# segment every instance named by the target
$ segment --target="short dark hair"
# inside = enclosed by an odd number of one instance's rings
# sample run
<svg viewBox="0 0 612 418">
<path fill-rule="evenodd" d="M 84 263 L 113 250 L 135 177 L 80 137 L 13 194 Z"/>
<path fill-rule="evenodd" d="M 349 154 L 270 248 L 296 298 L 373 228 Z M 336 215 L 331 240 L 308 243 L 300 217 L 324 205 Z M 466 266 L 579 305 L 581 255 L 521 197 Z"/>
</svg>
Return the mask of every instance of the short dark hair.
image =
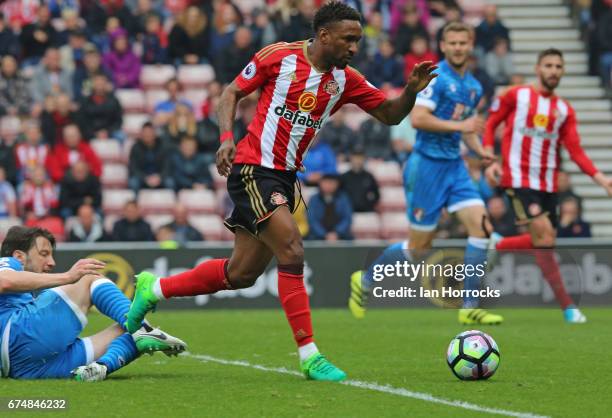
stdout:
<svg viewBox="0 0 612 418">
<path fill-rule="evenodd" d="M 37 238 L 42 237 L 48 240 L 51 244 L 52 248 L 55 248 L 56 244 L 56 240 L 52 233 L 45 229 L 38 227 L 13 226 L 9 229 L 0 249 L 0 257 L 11 257 L 15 251 L 19 250 L 27 253 L 35 244 Z"/>
<path fill-rule="evenodd" d="M 320 8 L 316 13 L 313 20 L 313 29 L 316 34 L 321 27 L 327 27 L 331 24 L 345 20 L 351 20 L 361 22 L 361 14 L 353 8 L 345 4 L 338 1 L 331 1 Z"/>
<path fill-rule="evenodd" d="M 538 54 L 538 61 L 537 59 L 538 65 L 544 57 L 554 55 L 559 56 L 563 61 L 563 55 L 562 51 L 556 48 L 549 48 L 542 51 Z"/>
</svg>

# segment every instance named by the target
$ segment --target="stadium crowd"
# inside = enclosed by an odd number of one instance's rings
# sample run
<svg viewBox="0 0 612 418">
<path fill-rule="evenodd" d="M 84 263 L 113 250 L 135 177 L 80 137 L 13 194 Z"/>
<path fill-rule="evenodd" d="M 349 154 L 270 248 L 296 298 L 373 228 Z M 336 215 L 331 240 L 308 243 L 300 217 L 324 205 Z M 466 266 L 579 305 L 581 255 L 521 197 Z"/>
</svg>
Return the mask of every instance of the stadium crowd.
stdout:
<svg viewBox="0 0 612 418">
<path fill-rule="evenodd" d="M 0 218 L 49 228 L 62 240 L 81 242 L 113 241 L 157 241 L 182 243 L 207 239 L 232 239 L 222 225 L 222 217 L 232 209 L 222 180 L 213 165 L 220 136 L 215 111 L 223 86 L 234 79 L 259 48 L 277 41 L 295 41 L 313 36 L 310 26 L 317 0 L 49 0 L 45 2 L 6 0 L 0 7 Z M 414 145 L 415 133 L 408 119 L 390 129 L 353 107 L 339 111 L 321 133 L 304 162 L 305 172 L 299 174 L 304 200 L 295 213 L 304 236 L 313 239 L 404 238 L 408 227 L 400 172 Z M 510 33 L 498 16 L 495 6 L 467 7 L 469 3 L 450 0 L 345 0 L 365 15 L 363 44 L 352 64 L 389 95 L 397 94 L 415 63 L 441 57 L 437 45 L 443 24 L 462 19 L 476 26 L 476 48 L 470 67 L 485 89 L 480 111 L 485 112 L 497 88 L 523 81 L 513 70 Z M 507 236 L 517 232 L 505 199 L 485 183 L 479 161 L 466 152 L 465 161 L 488 206 L 496 229 Z M 572 193 L 567 176 L 563 176 L 560 236 L 589 236 L 589 225 L 580 218 L 581 200 Z M 257 97 L 251 96 L 240 102 L 234 136 L 241 139 L 254 115 Z M 446 214 L 440 225 L 439 237 L 463 237 L 466 233 Z M 611 52 L 600 46 L 602 64 L 609 61 Z"/>
</svg>

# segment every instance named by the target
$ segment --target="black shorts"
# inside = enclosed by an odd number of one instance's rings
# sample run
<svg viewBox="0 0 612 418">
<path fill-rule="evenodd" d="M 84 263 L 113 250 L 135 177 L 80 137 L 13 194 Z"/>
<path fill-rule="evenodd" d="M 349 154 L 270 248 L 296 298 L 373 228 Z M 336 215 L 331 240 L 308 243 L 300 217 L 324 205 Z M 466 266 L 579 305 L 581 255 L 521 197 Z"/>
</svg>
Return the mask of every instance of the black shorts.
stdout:
<svg viewBox="0 0 612 418">
<path fill-rule="evenodd" d="M 273 214 L 275 210 L 282 206 L 286 206 L 293 212 L 295 204 L 295 188 L 296 176 L 295 172 L 271 169 L 259 166 L 238 164 L 233 166 L 227 182 L 228 193 L 235 206 L 233 212 L 225 221 L 225 226 L 234 233 L 236 227 L 241 227 L 256 236 L 259 232 L 261 224 Z"/>
<path fill-rule="evenodd" d="M 524 188 L 510 188 L 505 190 L 506 195 L 509 197 L 512 209 L 518 225 L 523 225 L 528 224 L 530 220 L 542 215 L 547 215 L 555 229 L 558 224 L 558 217 L 557 213 L 558 203 L 558 194 L 540 191 Z"/>
</svg>

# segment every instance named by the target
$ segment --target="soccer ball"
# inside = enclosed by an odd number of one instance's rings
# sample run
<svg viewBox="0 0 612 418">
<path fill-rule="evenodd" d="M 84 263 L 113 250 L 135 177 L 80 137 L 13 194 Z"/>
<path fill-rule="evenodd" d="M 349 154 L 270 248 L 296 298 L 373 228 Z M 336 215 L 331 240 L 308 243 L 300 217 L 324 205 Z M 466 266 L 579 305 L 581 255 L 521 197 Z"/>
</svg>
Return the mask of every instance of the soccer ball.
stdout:
<svg viewBox="0 0 612 418">
<path fill-rule="evenodd" d="M 455 376 L 462 380 L 477 380 L 490 378 L 496 371 L 499 365 L 500 359 L 500 354 L 498 346 L 491 336 L 483 332 L 476 330 L 470 330 L 458 334 L 450 343 L 447 352 L 447 363 Z"/>
</svg>

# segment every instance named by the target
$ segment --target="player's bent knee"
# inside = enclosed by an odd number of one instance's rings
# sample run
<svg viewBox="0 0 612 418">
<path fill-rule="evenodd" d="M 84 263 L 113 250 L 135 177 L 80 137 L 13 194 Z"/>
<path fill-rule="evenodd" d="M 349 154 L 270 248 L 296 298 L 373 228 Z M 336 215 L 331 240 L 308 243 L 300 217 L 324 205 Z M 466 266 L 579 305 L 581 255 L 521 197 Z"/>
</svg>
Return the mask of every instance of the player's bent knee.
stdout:
<svg viewBox="0 0 612 418">
<path fill-rule="evenodd" d="M 289 237 L 286 241 L 277 255 L 276 254 L 279 264 L 292 264 L 292 265 L 304 263 L 304 252 L 303 243 L 301 238 L 299 235 L 296 237 Z"/>
<path fill-rule="evenodd" d="M 261 270 L 243 270 L 233 269 L 229 265 L 228 272 L 228 279 L 233 289 L 239 289 L 252 287 L 256 282 L 257 280 L 265 270 L 265 268 Z"/>
</svg>

